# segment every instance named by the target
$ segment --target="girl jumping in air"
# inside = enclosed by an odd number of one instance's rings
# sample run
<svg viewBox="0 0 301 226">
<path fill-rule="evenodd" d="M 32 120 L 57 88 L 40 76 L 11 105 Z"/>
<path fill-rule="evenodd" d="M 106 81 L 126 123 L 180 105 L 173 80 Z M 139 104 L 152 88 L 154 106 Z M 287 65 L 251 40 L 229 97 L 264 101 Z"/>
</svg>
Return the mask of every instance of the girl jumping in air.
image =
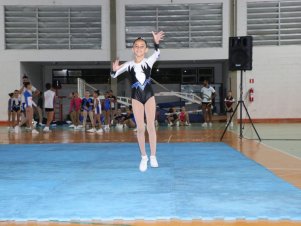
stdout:
<svg viewBox="0 0 301 226">
<path fill-rule="evenodd" d="M 144 115 L 146 115 L 147 129 L 149 136 L 150 147 L 151 151 L 150 162 L 151 167 L 158 167 L 158 163 L 156 157 L 156 145 L 157 141 L 155 127 L 155 123 L 156 105 L 153 91 L 151 85 L 151 70 L 153 65 L 160 55 L 159 42 L 164 38 L 164 31 L 156 32 L 152 32 L 154 41 L 155 51 L 149 58 L 145 58 L 145 55 L 148 51 L 147 41 L 142 38 L 137 38 L 133 43 L 132 50 L 134 54 L 134 60 L 125 63 L 120 65 L 118 59 L 113 62 L 111 76 L 115 78 L 127 70 L 130 73 L 132 94 L 131 93 L 133 111 L 137 126 L 137 137 L 141 154 L 141 160 L 139 168 L 142 173 L 147 170 L 148 157 L 145 148 L 145 132 Z"/>
</svg>

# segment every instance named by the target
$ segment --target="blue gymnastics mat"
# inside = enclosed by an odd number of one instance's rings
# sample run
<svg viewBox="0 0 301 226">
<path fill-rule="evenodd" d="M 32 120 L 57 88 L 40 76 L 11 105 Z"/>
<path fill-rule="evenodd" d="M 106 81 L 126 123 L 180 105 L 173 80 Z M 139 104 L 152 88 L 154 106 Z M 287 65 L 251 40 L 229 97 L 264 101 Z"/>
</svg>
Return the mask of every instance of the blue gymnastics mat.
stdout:
<svg viewBox="0 0 301 226">
<path fill-rule="evenodd" d="M 184 220 L 198 219 L 209 220 L 219 219 L 232 220 L 244 218 L 248 220 L 264 219 L 275 220 L 285 219 L 296 220 L 301 220 L 301 190 L 285 182 L 263 167 L 250 160 L 224 143 L 182 143 L 158 144 L 158 159 L 160 167 L 156 169 L 150 168 L 143 174 L 138 169 L 140 159 L 137 143 L 84 143 L 82 144 L 43 144 L 21 145 L 0 145 L 0 220 L 56 220 L 60 221 L 79 220 L 111 220 L 116 219 L 131 220 L 138 219 L 153 220 L 174 218 Z"/>
</svg>

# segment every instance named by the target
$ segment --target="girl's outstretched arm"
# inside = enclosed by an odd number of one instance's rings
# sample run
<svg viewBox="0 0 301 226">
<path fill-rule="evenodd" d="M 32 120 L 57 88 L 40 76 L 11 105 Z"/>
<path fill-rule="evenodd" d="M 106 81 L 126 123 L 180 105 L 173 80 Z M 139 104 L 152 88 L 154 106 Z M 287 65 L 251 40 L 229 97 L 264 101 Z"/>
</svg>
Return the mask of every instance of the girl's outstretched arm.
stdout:
<svg viewBox="0 0 301 226">
<path fill-rule="evenodd" d="M 159 57 L 160 53 L 159 46 L 160 41 L 162 41 L 164 37 L 164 32 L 162 31 L 158 32 L 152 32 L 153 36 L 155 51 L 147 60 L 148 65 L 152 68 L 153 65 Z"/>
<path fill-rule="evenodd" d="M 116 59 L 116 60 L 112 62 L 112 66 L 111 77 L 114 78 L 115 78 L 121 74 L 128 70 L 128 68 L 129 62 L 127 62 L 123 64 L 120 65 L 119 59 Z"/>
</svg>

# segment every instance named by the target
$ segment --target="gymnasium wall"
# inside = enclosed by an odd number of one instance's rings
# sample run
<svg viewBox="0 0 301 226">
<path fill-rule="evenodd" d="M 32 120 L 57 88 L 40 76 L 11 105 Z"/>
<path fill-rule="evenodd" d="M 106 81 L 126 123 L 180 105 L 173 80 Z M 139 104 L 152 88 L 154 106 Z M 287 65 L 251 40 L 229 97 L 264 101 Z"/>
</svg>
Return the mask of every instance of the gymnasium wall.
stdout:
<svg viewBox="0 0 301 226">
<path fill-rule="evenodd" d="M 284 45 L 280 46 L 254 46 L 253 51 L 253 70 L 245 72 L 243 85 L 246 97 L 249 88 L 254 88 L 254 101 L 250 102 L 246 98 L 246 104 L 252 118 L 257 121 L 264 121 L 268 119 L 276 120 L 280 119 L 282 120 L 286 119 L 290 120 L 301 119 L 301 110 L 300 97 L 298 93 L 301 83 L 301 45 Z M 240 18 L 237 22 L 237 32 L 238 36 L 242 36 L 246 35 L 246 6 L 247 2 L 256 2 L 249 0 L 238 0 L 238 13 L 237 17 Z M 240 80 L 238 76 L 237 83 L 237 89 L 239 89 L 239 84 Z M 250 84 L 249 79 L 254 79 L 254 83 Z"/>
</svg>

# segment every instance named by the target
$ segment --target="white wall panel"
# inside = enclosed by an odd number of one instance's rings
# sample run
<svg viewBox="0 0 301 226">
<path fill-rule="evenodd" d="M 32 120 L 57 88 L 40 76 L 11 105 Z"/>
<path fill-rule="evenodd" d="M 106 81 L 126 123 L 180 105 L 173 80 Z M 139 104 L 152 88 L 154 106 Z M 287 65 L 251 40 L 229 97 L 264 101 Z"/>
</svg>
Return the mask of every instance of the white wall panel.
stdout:
<svg viewBox="0 0 301 226">
<path fill-rule="evenodd" d="M 249 88 L 254 88 L 254 102 L 250 103 L 246 101 L 247 106 L 252 118 L 257 119 L 272 119 L 301 118 L 301 110 L 300 99 L 298 93 L 301 83 L 301 45 L 288 45 L 284 46 L 253 46 L 253 71 L 247 71 L 244 77 L 243 87 L 246 95 Z M 237 32 L 238 36 L 243 36 L 247 34 L 247 2 L 256 2 L 253 0 L 238 0 L 238 11 Z M 249 83 L 250 78 L 254 78 L 254 84 Z M 237 89 L 239 89 L 239 80 L 238 78 Z M 266 2 L 271 2 L 273 1 L 266 0 Z M 236 76 L 240 76 L 238 72 Z"/>
</svg>

